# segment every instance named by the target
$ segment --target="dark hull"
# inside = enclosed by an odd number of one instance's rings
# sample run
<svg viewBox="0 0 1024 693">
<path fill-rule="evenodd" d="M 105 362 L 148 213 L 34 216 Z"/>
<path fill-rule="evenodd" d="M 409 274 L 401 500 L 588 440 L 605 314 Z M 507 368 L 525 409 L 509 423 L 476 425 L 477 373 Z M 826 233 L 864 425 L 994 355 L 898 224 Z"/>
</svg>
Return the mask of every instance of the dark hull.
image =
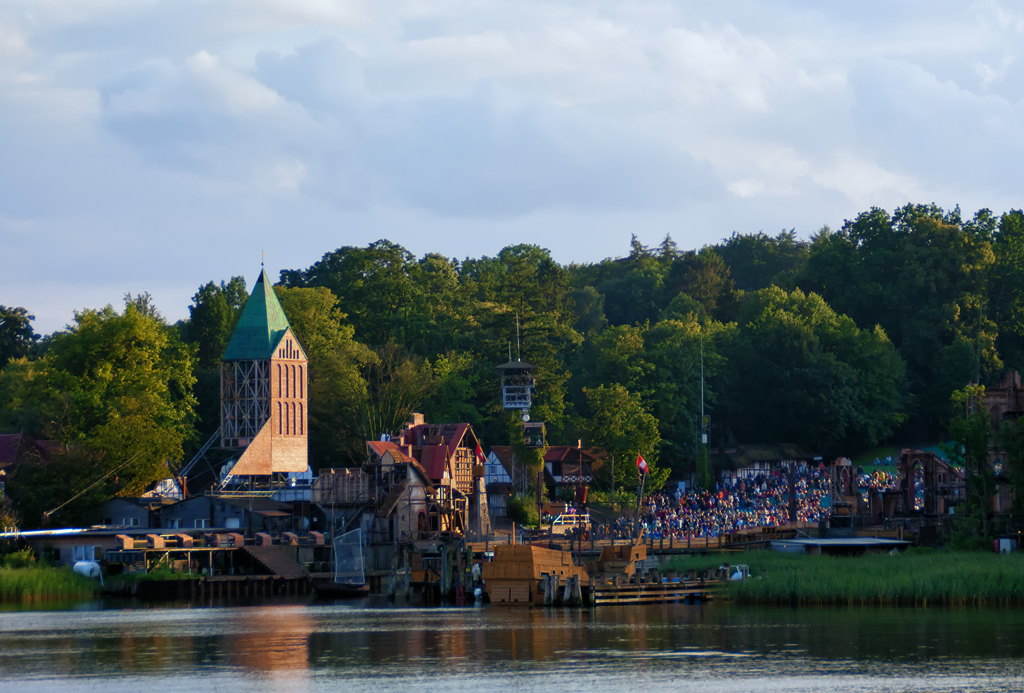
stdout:
<svg viewBox="0 0 1024 693">
<path fill-rule="evenodd" d="M 318 598 L 331 599 L 364 598 L 370 595 L 368 584 L 357 585 L 338 583 L 331 581 L 314 581 L 312 584 Z"/>
</svg>

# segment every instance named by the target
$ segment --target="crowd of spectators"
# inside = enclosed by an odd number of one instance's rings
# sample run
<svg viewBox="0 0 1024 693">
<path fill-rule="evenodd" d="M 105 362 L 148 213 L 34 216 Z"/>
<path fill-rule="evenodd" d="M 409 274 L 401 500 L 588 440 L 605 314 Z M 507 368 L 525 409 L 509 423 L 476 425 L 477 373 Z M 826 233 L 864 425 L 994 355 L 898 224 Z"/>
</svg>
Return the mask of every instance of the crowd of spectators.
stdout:
<svg viewBox="0 0 1024 693">
<path fill-rule="evenodd" d="M 746 479 L 734 479 L 717 483 L 712 490 L 697 489 L 682 494 L 664 493 L 645 498 L 641 511 L 641 520 L 646 535 L 656 538 L 714 537 L 745 528 L 783 525 L 789 521 L 789 482 L 786 472 L 777 470 Z M 822 508 L 821 499 L 828 494 L 827 476 L 823 466 L 801 466 L 795 472 L 796 520 L 801 521 L 818 522 L 828 510 Z"/>
<path fill-rule="evenodd" d="M 782 470 L 774 470 L 747 479 L 739 478 L 716 482 L 713 489 L 693 489 L 681 494 L 676 491 L 653 494 L 645 498 L 640 509 L 640 520 L 645 535 L 653 539 L 715 537 L 742 529 L 786 525 L 790 518 L 790 498 L 788 473 Z M 796 521 L 817 523 L 829 515 L 830 503 L 822 500 L 829 495 L 829 473 L 823 464 L 799 466 L 795 472 Z M 897 472 L 878 469 L 865 473 L 858 467 L 854 476 L 858 493 L 890 491 L 900 489 L 901 479 Z M 592 524 L 593 539 L 630 538 L 633 527 L 633 516 L 622 516 L 610 522 Z"/>
</svg>

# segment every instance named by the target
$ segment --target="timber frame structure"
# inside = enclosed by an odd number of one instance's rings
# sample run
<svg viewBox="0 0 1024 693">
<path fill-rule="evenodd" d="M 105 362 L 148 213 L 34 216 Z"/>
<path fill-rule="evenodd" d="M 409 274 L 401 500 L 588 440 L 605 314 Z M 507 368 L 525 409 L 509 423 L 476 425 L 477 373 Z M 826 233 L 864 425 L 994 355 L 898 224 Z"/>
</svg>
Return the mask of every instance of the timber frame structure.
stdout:
<svg viewBox="0 0 1024 693">
<path fill-rule="evenodd" d="M 220 447 L 238 459 L 214 486 L 213 492 L 219 496 L 266 492 L 255 488 L 267 486 L 275 473 L 304 473 L 308 468 L 307 418 L 308 412 L 307 388 L 308 360 L 291 328 L 265 271 L 262 269 L 221 361 Z"/>
</svg>

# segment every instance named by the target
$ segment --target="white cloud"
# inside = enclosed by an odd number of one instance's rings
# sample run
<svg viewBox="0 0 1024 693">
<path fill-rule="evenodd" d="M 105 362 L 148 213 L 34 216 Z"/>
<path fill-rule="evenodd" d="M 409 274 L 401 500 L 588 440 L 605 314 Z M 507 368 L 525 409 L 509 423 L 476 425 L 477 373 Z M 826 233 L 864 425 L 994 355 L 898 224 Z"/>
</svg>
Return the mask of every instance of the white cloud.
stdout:
<svg viewBox="0 0 1024 693">
<path fill-rule="evenodd" d="M 178 318 L 198 283 L 253 268 L 262 248 L 287 267 L 311 262 L 335 246 L 389 237 L 419 252 L 439 249 L 450 255 L 492 254 L 507 242 L 534 241 L 549 246 L 562 261 L 586 261 L 624 252 L 631 232 L 653 243 L 670 230 L 683 245 L 697 246 L 739 231 L 796 227 L 804 235 L 872 206 L 931 201 L 964 209 L 1021 207 L 1024 106 L 1024 14 L 1013 4 L 935 2 L 928 10 L 871 0 L 855 5 L 808 5 L 787 0 L 722 4 L 644 0 L 620 5 L 538 0 L 483 5 L 465 0 L 402 2 L 302 0 L 209 3 L 202 0 L 17 0 L 0 7 L 0 148 L 7 164 L 0 172 L 0 251 L 17 270 L 0 279 L 0 302 L 23 304 L 38 313 L 43 330 L 61 326 L 80 303 L 147 289 L 173 303 L 160 308 Z M 62 279 L 34 293 L 34 286 L 52 274 Z"/>
</svg>

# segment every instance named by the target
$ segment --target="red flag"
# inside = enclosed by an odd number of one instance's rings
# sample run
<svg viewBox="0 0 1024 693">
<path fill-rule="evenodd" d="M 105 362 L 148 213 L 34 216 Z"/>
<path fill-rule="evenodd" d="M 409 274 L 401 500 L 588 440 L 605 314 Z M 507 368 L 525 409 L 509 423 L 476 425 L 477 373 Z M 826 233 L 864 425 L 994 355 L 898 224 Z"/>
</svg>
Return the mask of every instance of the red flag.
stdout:
<svg viewBox="0 0 1024 693">
<path fill-rule="evenodd" d="M 648 473 L 648 466 L 642 455 L 638 454 L 637 458 L 636 463 L 639 468 L 644 474 Z"/>
<path fill-rule="evenodd" d="M 480 464 L 485 464 L 487 459 L 483 452 L 478 441 L 474 453 L 477 459 Z"/>
</svg>

